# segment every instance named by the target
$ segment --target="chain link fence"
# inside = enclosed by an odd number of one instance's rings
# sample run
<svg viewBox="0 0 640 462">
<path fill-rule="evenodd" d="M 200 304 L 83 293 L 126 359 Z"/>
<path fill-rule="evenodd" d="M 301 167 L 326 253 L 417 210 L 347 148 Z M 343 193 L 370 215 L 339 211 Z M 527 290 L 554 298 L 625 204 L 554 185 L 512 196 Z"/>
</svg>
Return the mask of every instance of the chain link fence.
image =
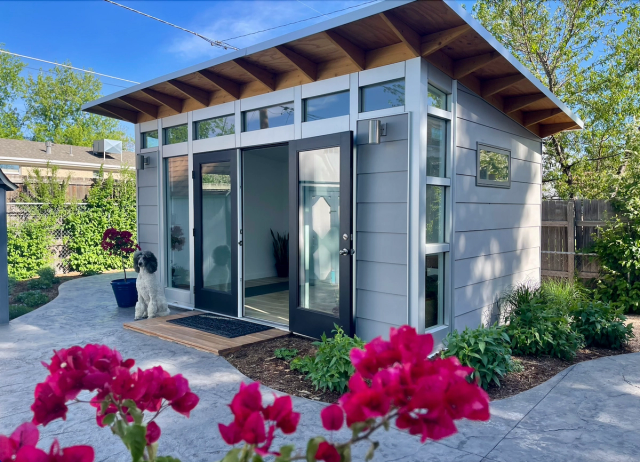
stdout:
<svg viewBox="0 0 640 462">
<path fill-rule="evenodd" d="M 57 274 L 66 274 L 70 272 L 69 266 L 67 260 L 71 252 L 65 243 L 70 236 L 63 228 L 63 219 L 68 215 L 77 207 L 83 207 L 87 204 L 82 203 L 66 204 L 60 208 L 52 208 L 49 204 L 37 203 L 7 203 L 7 226 L 18 226 L 27 221 L 51 216 L 55 221 L 52 224 L 51 232 L 54 238 L 54 242 L 50 250 L 53 256 L 54 264 L 54 268 Z"/>
</svg>

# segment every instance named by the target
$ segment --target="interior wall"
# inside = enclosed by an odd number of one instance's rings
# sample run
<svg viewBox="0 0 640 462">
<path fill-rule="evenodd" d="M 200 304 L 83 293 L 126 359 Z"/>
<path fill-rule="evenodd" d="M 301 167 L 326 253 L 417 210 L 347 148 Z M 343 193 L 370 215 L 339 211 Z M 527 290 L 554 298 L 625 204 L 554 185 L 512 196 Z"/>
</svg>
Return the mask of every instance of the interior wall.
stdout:
<svg viewBox="0 0 640 462">
<path fill-rule="evenodd" d="M 280 146 L 243 151 L 243 230 L 244 268 L 245 280 L 249 280 L 276 276 L 275 264 L 270 229 L 281 234 L 289 232 L 288 211 L 288 146 Z"/>
</svg>

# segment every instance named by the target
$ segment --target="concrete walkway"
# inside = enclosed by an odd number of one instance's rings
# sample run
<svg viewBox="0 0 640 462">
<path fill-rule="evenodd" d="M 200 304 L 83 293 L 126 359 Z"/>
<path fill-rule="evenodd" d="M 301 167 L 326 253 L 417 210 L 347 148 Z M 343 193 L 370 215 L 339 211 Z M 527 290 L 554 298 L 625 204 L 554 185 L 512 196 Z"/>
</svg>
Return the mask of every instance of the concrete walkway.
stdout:
<svg viewBox="0 0 640 462">
<path fill-rule="evenodd" d="M 67 282 L 61 286 L 59 296 L 48 305 L 0 327 L 0 434 L 6 434 L 32 417 L 30 410 L 35 384 L 45 378 L 46 371 L 39 362 L 49 360 L 53 350 L 77 344 L 102 343 L 119 349 L 125 357 L 134 357 L 141 368 L 160 365 L 172 373 L 182 373 L 202 400 L 189 420 L 169 410 L 158 419 L 163 432 L 160 442 L 160 454 L 178 457 L 182 462 L 219 461 L 227 449 L 217 430 L 217 422 L 227 423 L 232 419 L 227 405 L 245 377 L 222 358 L 210 354 L 122 329 L 122 323 L 133 318 L 133 309 L 118 309 L 115 305 L 109 282 L 114 275 L 101 275 Z M 393 430 L 378 435 L 382 444 L 375 459 L 381 461 L 502 461 L 506 462 L 523 461 L 640 461 L 640 353 L 606 358 L 575 365 L 547 382 L 518 396 L 492 403 L 492 420 L 486 424 L 465 422 L 460 426 L 460 434 L 438 443 L 430 442 L 422 446 L 417 439 Z M 63 446 L 88 443 L 96 448 L 96 461 L 129 461 L 121 443 L 108 429 L 101 429 L 95 424 L 94 411 L 85 404 L 71 406 L 67 422 L 57 421 L 43 428 L 41 446 L 48 448 L 53 438 L 58 438 Z M 323 404 L 294 397 L 294 408 L 303 414 L 296 440 L 276 440 L 277 445 L 293 442 L 301 446 L 309 437 L 324 433 L 320 425 L 319 414 Z M 354 460 L 362 460 L 367 448 L 363 446 L 354 452 Z M 266 396 L 271 396 L 269 389 L 264 389 Z"/>
</svg>

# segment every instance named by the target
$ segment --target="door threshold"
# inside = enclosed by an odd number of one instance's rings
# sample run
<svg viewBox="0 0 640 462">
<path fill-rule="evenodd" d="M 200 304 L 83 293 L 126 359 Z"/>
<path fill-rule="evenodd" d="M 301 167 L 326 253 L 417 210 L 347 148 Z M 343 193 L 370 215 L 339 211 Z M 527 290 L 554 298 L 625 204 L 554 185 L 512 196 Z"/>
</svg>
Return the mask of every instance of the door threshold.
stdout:
<svg viewBox="0 0 640 462">
<path fill-rule="evenodd" d="M 244 316 L 236 319 L 241 319 L 249 322 L 253 322 L 259 324 L 272 327 L 273 328 L 285 331 L 290 332 L 289 326 L 284 324 L 277 323 L 264 320 L 257 318 L 250 317 L 246 316 Z"/>
</svg>

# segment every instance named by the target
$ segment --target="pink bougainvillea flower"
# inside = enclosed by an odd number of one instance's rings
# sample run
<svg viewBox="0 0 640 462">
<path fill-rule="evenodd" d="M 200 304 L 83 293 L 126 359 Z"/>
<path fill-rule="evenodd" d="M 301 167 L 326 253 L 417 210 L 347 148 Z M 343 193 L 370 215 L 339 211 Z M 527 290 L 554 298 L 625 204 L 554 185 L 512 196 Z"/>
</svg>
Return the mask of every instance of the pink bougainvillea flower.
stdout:
<svg viewBox="0 0 640 462">
<path fill-rule="evenodd" d="M 161 429 L 155 421 L 152 421 L 147 424 L 146 431 L 146 435 L 147 445 L 150 445 L 158 441 L 161 435 Z"/>
<path fill-rule="evenodd" d="M 160 386 L 159 393 L 162 398 L 169 401 L 177 400 L 186 394 L 189 390 L 188 380 L 179 374 L 171 377 L 167 372 L 165 377 L 162 381 Z"/>
<path fill-rule="evenodd" d="M 270 455 L 274 455 L 278 456 L 279 453 L 270 451 L 270 448 L 274 439 L 274 436 L 276 427 L 273 425 L 271 425 L 267 433 L 266 439 L 264 444 L 255 448 L 256 453 L 263 457 Z"/>
<path fill-rule="evenodd" d="M 319 444 L 318 449 L 315 455 L 316 460 L 327 462 L 340 462 L 341 458 L 337 450 L 334 446 L 327 442 L 325 440 Z"/>
<path fill-rule="evenodd" d="M 323 427 L 327 430 L 332 431 L 336 431 L 341 429 L 343 425 L 344 421 L 344 414 L 342 409 L 337 405 L 333 404 L 326 407 L 321 411 L 321 418 Z"/>
<path fill-rule="evenodd" d="M 61 449 L 55 439 L 48 454 L 44 451 L 35 447 L 38 441 L 39 433 L 35 425 L 31 423 L 26 423 L 21 425 L 14 431 L 10 437 L 0 435 L 0 461 L 23 462 L 94 462 L 94 452 L 92 448 L 87 446 L 78 446 Z"/>
<path fill-rule="evenodd" d="M 261 444 L 266 440 L 265 425 L 263 417 L 260 412 L 253 412 L 246 420 L 243 425 L 241 434 L 243 440 L 250 444 Z"/>
<path fill-rule="evenodd" d="M 300 418 L 300 414 L 292 411 L 292 401 L 290 396 L 283 396 L 281 397 L 277 397 L 272 405 L 267 407 L 263 410 L 263 414 L 266 420 L 272 421 L 276 423 L 277 428 L 281 429 L 286 434 L 290 434 L 295 432 Z"/>
<path fill-rule="evenodd" d="M 177 400 L 171 403 L 171 407 L 177 412 L 187 417 L 190 417 L 190 412 L 196 407 L 199 401 L 199 397 L 192 392 L 187 392 L 186 394 Z"/>
<path fill-rule="evenodd" d="M 55 440 L 50 449 L 48 462 L 93 462 L 95 457 L 93 448 L 89 446 L 78 446 L 65 448 L 63 449 L 59 447 L 57 440 Z"/>
<path fill-rule="evenodd" d="M 65 403 L 65 397 L 59 395 L 54 392 L 50 384 L 46 383 L 41 383 L 36 386 L 35 393 L 35 401 L 30 408 L 34 413 L 33 423 L 37 425 L 46 425 L 52 421 L 59 418 L 66 420 L 66 415 L 68 408 Z"/>
</svg>

